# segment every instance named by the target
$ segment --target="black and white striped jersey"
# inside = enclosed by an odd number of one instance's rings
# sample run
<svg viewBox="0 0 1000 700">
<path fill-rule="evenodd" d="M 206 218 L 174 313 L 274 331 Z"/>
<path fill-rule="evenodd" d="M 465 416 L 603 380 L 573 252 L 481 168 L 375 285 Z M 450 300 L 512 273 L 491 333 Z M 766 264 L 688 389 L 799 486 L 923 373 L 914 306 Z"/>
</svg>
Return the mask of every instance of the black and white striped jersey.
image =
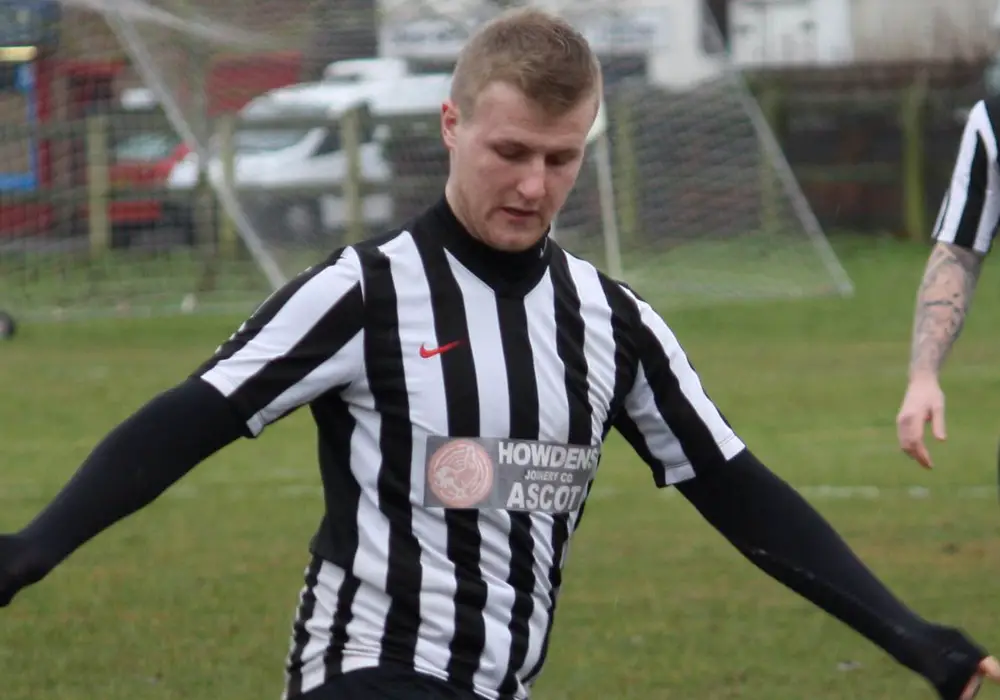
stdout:
<svg viewBox="0 0 1000 700">
<path fill-rule="evenodd" d="M 265 302 L 196 374 L 229 398 L 253 435 L 297 408 L 308 405 L 317 427 L 326 512 L 311 545 L 312 559 L 295 618 L 284 695 L 291 699 L 320 685 L 333 674 L 379 665 L 416 669 L 487 698 L 527 698 L 544 662 L 570 540 L 579 524 L 607 434 L 615 427 L 650 466 L 656 484 L 663 487 L 692 477 L 699 460 L 731 459 L 744 447 L 707 395 L 671 330 L 652 308 L 629 290 L 550 241 L 522 254 L 491 250 L 466 234 L 444 198 L 402 231 L 344 249 L 299 276 Z"/>
<path fill-rule="evenodd" d="M 1000 223 L 1000 166 L 998 162 L 998 127 L 1000 123 L 1000 96 L 977 101 L 968 115 L 958 151 L 950 184 L 942 203 L 933 233 L 934 240 L 953 244 L 985 255 L 989 252 Z"/>
</svg>

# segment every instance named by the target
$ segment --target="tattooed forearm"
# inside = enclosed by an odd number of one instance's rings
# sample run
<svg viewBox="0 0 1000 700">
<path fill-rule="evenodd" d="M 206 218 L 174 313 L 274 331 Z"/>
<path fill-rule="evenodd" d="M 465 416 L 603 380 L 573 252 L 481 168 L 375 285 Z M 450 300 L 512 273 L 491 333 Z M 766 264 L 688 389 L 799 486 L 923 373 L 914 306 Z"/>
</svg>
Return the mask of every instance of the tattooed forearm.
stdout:
<svg viewBox="0 0 1000 700">
<path fill-rule="evenodd" d="M 950 349 L 961 332 L 970 306 L 981 268 L 982 257 L 974 252 L 945 243 L 939 243 L 934 248 L 926 268 L 918 294 L 914 323 L 910 370 L 910 376 L 927 373 L 935 375 L 939 372 Z"/>
</svg>

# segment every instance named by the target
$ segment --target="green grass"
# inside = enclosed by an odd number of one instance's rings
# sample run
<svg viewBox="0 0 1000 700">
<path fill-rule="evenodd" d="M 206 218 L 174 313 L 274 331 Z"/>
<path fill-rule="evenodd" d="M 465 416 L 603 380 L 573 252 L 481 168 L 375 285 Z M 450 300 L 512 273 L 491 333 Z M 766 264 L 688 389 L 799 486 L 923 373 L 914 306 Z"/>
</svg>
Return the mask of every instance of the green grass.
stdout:
<svg viewBox="0 0 1000 700">
<path fill-rule="evenodd" d="M 75 320 L 102 317 L 128 318 L 177 314 L 188 296 L 193 296 L 199 309 L 215 313 L 248 313 L 270 290 L 267 278 L 246 251 L 231 257 L 211 257 L 198 249 L 168 250 L 114 250 L 92 258 L 86 251 L 24 254 L 0 256 L 0 305 L 18 317 L 33 320 Z M 271 248 L 270 253 L 279 269 L 288 279 L 323 257 L 323 251 L 284 250 Z"/>
<path fill-rule="evenodd" d="M 827 266 L 816 245 L 800 228 L 773 232 L 754 231 L 735 237 L 725 236 L 668 240 L 657 246 L 621 242 L 622 278 L 648 298 L 658 298 L 662 308 L 676 309 L 739 299 L 774 299 L 839 295 L 846 283 L 839 274 Z M 603 240 L 586 239 L 569 244 L 571 250 L 605 270 L 609 269 Z"/>
<path fill-rule="evenodd" d="M 85 249 L 72 254 L 61 252 L 0 255 L 0 307 L 28 320 L 77 320 L 83 318 L 175 315 L 190 296 L 203 311 L 238 313 L 249 311 L 269 290 L 267 279 L 249 254 L 213 257 L 194 248 L 170 251 L 114 250 L 93 258 Z M 825 266 L 812 241 L 799 228 L 770 234 L 758 230 L 737 237 L 676 240 L 666 247 L 639 246 L 622 242 L 622 278 L 651 297 L 660 299 L 664 307 L 676 308 L 715 302 L 732 297 L 761 299 L 836 295 L 839 279 Z M 318 249 L 287 249 L 270 245 L 266 248 L 283 274 L 289 279 L 330 252 Z M 603 240 L 587 239 L 567 242 L 569 249 L 607 270 Z"/>
<path fill-rule="evenodd" d="M 999 390 L 996 350 L 1000 337 L 1000 278 L 987 267 L 972 318 L 947 370 L 949 441 L 932 447 L 938 469 L 925 473 L 897 451 L 893 422 L 902 395 L 913 297 L 927 251 L 922 247 L 845 238 L 836 244 L 858 288 L 856 297 L 706 307 L 666 314 L 710 391 L 737 429 L 766 463 L 804 492 L 895 591 L 929 618 L 963 626 L 989 647 L 1000 647 L 1000 608 L 993 605 L 1000 560 L 1000 516 L 994 490 Z M 3 700 L 201 700 L 277 698 L 309 538 L 322 513 L 312 427 L 303 411 L 269 430 L 259 441 L 237 444 L 208 461 L 156 503 L 89 543 L 42 583 L 26 591 L 0 617 L 0 673 Z M 673 491 L 656 491 L 645 466 L 615 438 L 608 447 L 591 504 L 571 554 L 549 664 L 536 693 L 541 700 L 688 698 L 760 700 L 933 698 L 929 687 L 872 646 L 749 565 Z M 185 375 L 230 333 L 238 318 L 190 317 L 25 326 L 16 341 L 0 345 L 0 383 L 6 389 L 0 411 L 3 463 L 0 473 L 0 531 L 18 528 L 44 505 L 104 433 L 154 393 Z M 980 698 L 1000 698 L 1000 691 L 990 687 Z"/>
</svg>

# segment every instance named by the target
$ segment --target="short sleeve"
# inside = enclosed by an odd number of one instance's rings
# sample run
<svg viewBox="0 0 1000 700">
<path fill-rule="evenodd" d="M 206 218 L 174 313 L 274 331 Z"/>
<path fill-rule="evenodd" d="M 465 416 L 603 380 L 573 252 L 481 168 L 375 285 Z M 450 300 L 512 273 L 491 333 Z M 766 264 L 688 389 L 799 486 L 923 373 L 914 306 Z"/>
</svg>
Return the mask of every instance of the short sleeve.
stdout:
<svg viewBox="0 0 1000 700">
<path fill-rule="evenodd" d="M 363 367 L 363 346 L 362 337 L 364 305 L 360 263 L 354 250 L 346 247 L 322 263 L 307 270 L 270 296 L 194 374 L 226 396 L 255 437 L 268 425 L 331 390 L 348 385 L 357 378 Z"/>
<path fill-rule="evenodd" d="M 959 146 L 949 186 L 942 202 L 932 235 L 935 241 L 948 243 L 986 255 L 990 250 L 1000 222 L 1000 172 L 997 159 L 997 139 L 995 127 L 999 103 L 980 100 L 969 113 Z"/>
<path fill-rule="evenodd" d="M 632 330 L 632 344 L 638 360 L 634 382 L 625 399 L 614 425 L 651 469 L 657 486 L 663 487 L 692 478 L 700 467 L 726 462 L 744 450 L 745 446 L 708 395 L 678 340 L 662 318 L 644 301 L 626 291 L 635 303 L 636 312 Z"/>
</svg>

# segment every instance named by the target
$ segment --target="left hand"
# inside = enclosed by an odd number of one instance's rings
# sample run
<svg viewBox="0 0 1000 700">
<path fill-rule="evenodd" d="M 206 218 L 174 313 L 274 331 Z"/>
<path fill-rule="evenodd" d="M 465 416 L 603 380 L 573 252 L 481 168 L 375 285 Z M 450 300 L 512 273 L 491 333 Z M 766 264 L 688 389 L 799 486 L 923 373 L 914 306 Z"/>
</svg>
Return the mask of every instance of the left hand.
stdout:
<svg viewBox="0 0 1000 700">
<path fill-rule="evenodd" d="M 920 632 L 914 631 L 910 637 L 914 643 L 907 653 L 912 655 L 907 665 L 921 673 L 934 687 L 940 700 L 971 700 L 976 697 L 985 679 L 1000 683 L 1000 662 L 966 635 L 961 629 L 939 624 L 930 623 Z"/>
<path fill-rule="evenodd" d="M 1000 683 L 1000 662 L 995 658 L 991 656 L 982 660 L 979 665 L 977 672 L 966 686 L 959 700 L 971 700 L 976 697 L 984 679 L 988 679 L 994 682 Z"/>
</svg>

